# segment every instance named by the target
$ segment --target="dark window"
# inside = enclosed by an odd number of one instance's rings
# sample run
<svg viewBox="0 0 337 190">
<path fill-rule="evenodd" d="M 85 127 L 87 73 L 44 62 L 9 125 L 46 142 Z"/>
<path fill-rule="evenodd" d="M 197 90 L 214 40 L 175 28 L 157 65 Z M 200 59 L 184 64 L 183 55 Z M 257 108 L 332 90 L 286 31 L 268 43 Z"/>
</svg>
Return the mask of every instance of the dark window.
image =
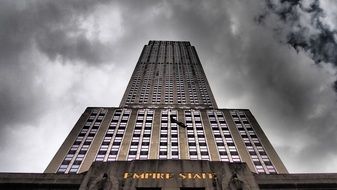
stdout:
<svg viewBox="0 0 337 190">
<path fill-rule="evenodd" d="M 80 165 L 81 163 L 81 161 L 74 161 L 73 165 Z"/>
<path fill-rule="evenodd" d="M 79 136 L 85 136 L 86 133 L 80 133 Z"/>
<path fill-rule="evenodd" d="M 220 120 L 219 123 L 221 124 L 225 124 L 227 122 Z"/>
<path fill-rule="evenodd" d="M 64 160 L 62 163 L 62 165 L 68 165 L 70 162 L 70 160 Z"/>
<path fill-rule="evenodd" d="M 254 165 L 261 165 L 260 161 L 254 161 Z"/>
<path fill-rule="evenodd" d="M 265 165 L 270 166 L 272 166 L 272 163 L 269 161 L 265 161 L 265 163 L 264 161 Z"/>
</svg>

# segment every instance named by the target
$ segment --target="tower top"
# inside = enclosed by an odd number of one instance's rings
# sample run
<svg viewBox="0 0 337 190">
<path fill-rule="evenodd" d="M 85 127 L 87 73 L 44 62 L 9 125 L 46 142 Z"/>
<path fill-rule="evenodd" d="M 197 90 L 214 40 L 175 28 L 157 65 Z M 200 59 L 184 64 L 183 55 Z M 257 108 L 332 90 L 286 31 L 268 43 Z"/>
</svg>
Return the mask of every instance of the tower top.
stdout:
<svg viewBox="0 0 337 190">
<path fill-rule="evenodd" d="M 120 106 L 122 107 L 145 108 L 195 108 L 199 109 L 212 108 L 217 108 L 215 100 L 205 74 L 195 49 L 188 41 L 158 41 L 152 40 L 146 45 L 145 45 L 136 66 L 122 100 Z"/>
</svg>

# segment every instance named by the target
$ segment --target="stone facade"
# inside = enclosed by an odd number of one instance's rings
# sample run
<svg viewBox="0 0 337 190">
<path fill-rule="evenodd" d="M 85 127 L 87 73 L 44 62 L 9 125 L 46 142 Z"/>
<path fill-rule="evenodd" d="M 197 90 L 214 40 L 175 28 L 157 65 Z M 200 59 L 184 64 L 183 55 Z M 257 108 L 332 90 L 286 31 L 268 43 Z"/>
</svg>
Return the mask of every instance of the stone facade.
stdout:
<svg viewBox="0 0 337 190">
<path fill-rule="evenodd" d="M 216 161 L 196 160 L 134 160 L 132 161 L 98 162 L 94 162 L 88 171 L 80 174 L 46 174 L 12 173 L 0 173 L 0 189 L 32 189 L 47 190 L 63 189 L 70 190 L 74 189 L 87 190 L 194 190 L 260 190 L 300 190 L 337 189 L 337 173 L 330 174 L 259 174 L 251 172 L 245 163 L 232 163 Z"/>
</svg>

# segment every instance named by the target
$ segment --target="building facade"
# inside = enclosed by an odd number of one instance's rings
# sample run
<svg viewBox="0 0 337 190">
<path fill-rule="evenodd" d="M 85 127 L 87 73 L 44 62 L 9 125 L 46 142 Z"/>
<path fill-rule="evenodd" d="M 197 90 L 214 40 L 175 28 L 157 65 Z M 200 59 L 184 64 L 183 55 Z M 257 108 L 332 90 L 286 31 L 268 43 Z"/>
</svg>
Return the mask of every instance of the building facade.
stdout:
<svg viewBox="0 0 337 190">
<path fill-rule="evenodd" d="M 143 49 L 119 107 L 90 107 L 86 109 L 46 169 L 44 173 L 80 173 L 88 171 L 93 162 L 147 160 L 154 163 L 160 163 L 152 160 L 174 160 L 217 161 L 238 164 L 245 162 L 251 172 L 261 174 L 275 174 L 288 173 L 285 167 L 251 112 L 246 109 L 220 109 L 217 105 L 198 56 L 194 47 L 189 42 L 181 41 L 150 41 Z"/>
</svg>

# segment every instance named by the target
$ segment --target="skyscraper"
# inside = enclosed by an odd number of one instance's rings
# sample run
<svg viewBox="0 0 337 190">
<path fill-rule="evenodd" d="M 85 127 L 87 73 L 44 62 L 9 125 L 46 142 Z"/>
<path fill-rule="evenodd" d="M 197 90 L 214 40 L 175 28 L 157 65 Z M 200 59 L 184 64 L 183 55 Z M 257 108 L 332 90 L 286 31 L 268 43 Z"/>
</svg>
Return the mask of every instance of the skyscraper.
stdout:
<svg viewBox="0 0 337 190">
<path fill-rule="evenodd" d="M 44 172 L 49 173 L 80 173 L 88 170 L 94 161 L 121 161 L 157 159 L 162 160 L 202 160 L 232 162 L 245 162 L 253 173 L 288 173 L 285 167 L 250 111 L 246 109 L 219 109 L 214 98 L 203 69 L 195 49 L 188 41 L 151 41 L 144 47 L 123 97 L 119 107 L 90 107 L 86 109 Z"/>
</svg>

